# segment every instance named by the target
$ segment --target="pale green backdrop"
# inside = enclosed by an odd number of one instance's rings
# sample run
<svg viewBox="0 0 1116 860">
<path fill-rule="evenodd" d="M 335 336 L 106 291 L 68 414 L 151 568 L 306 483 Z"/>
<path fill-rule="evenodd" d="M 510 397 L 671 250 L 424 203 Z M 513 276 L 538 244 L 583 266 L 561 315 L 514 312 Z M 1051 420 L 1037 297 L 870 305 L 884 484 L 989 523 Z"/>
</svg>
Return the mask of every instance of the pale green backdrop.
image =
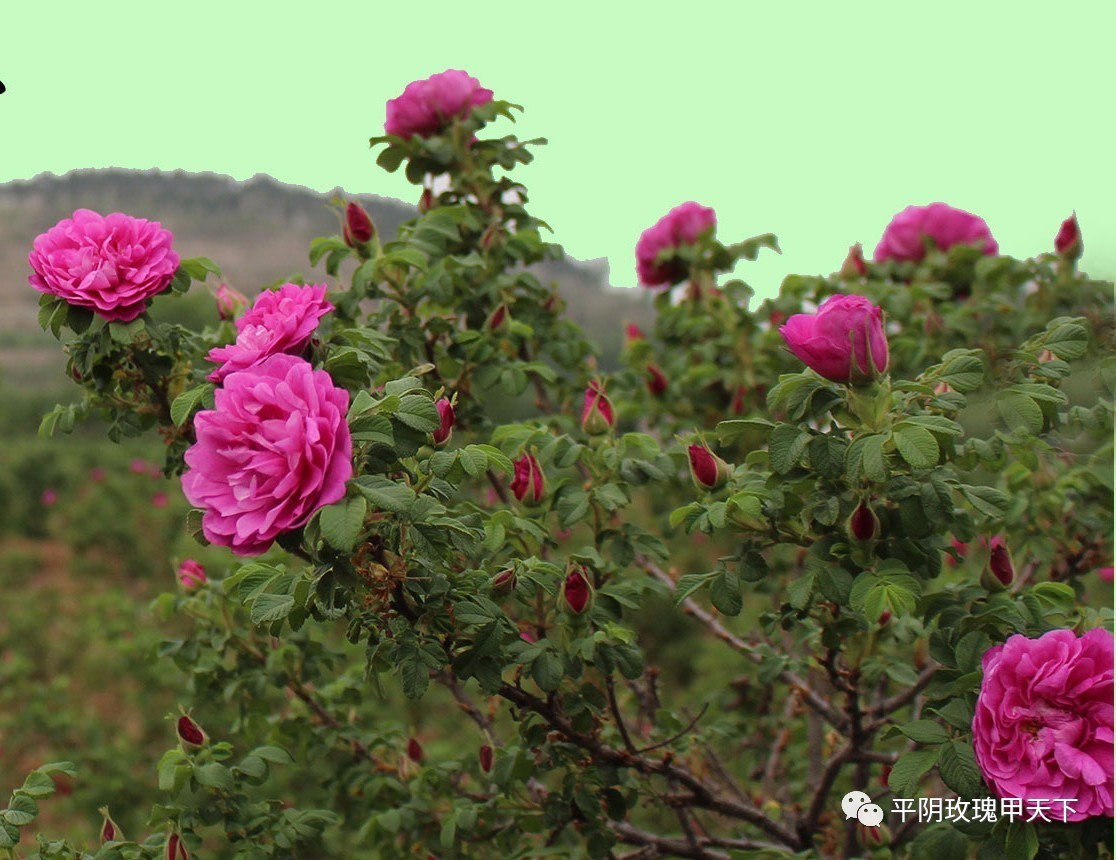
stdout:
<svg viewBox="0 0 1116 860">
<path fill-rule="evenodd" d="M 785 254 L 740 271 L 765 295 L 789 272 L 830 272 L 838 267 L 851 241 L 863 241 L 869 253 L 891 215 L 907 204 L 943 200 L 984 216 L 1007 254 L 1028 255 L 1049 249 L 1060 221 L 1076 208 L 1086 241 L 1085 269 L 1110 277 L 1116 270 L 1113 146 L 1113 49 L 1116 2 L 617 2 L 378 2 L 301 4 L 213 2 L 9 3 L 0 12 L 0 154 L 0 181 L 105 166 L 213 171 L 243 179 L 259 173 L 322 191 L 335 187 L 415 200 L 413 187 L 376 169 L 366 139 L 382 129 L 383 105 L 410 81 L 450 67 L 467 69 L 498 95 L 528 108 L 517 131 L 551 140 L 524 173 L 534 208 L 575 258 L 608 257 L 614 285 L 634 284 L 632 248 L 640 232 L 673 205 L 690 198 L 715 207 L 725 241 L 771 230 L 780 236 Z"/>
</svg>

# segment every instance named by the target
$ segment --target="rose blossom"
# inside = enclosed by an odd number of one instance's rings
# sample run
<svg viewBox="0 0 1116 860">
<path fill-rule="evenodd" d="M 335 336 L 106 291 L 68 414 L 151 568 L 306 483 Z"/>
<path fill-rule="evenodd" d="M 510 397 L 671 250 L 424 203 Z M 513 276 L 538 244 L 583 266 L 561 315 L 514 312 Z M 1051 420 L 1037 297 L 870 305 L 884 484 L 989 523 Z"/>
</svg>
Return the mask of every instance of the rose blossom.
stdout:
<svg viewBox="0 0 1116 860">
<path fill-rule="evenodd" d="M 1034 640 L 1018 634 L 985 653 L 982 662 L 984 676 L 978 697 L 973 727 L 975 756 L 986 782 L 999 796 L 1029 800 L 1071 799 L 1073 810 L 1067 810 L 1066 821 L 1081 821 L 1094 816 L 1113 816 L 1113 635 L 1099 627 L 1078 638 L 1071 630 L 1053 630 Z"/>
<path fill-rule="evenodd" d="M 79 208 L 70 219 L 63 219 L 48 231 L 36 237 L 28 260 L 33 272 L 28 281 L 38 291 L 57 296 L 72 305 L 90 309 L 108 321 L 130 322 L 145 312 L 147 300 L 166 289 L 179 266 L 179 256 L 171 248 L 173 234 L 158 223 L 120 213 L 105 215 Z"/>
<path fill-rule="evenodd" d="M 277 290 L 261 292 L 250 309 L 235 322 L 238 332 L 236 342 L 210 350 L 206 360 L 222 365 L 206 377 L 211 381 L 220 383 L 230 373 L 247 369 L 276 353 L 299 353 L 307 346 L 321 318 L 335 307 L 325 298 L 326 284 L 304 286 L 288 283 Z"/>
<path fill-rule="evenodd" d="M 674 284 L 686 278 L 688 274 L 688 266 L 680 261 L 669 259 L 659 262 L 660 254 L 687 245 L 693 245 L 702 233 L 715 227 L 716 219 L 714 210 L 694 202 L 686 202 L 674 208 L 655 224 L 643 232 L 636 246 L 637 272 L 641 285 L 649 287 Z"/>
<path fill-rule="evenodd" d="M 186 559 L 179 566 L 177 570 L 177 576 L 180 583 L 186 590 L 193 590 L 207 583 L 208 579 L 205 567 L 198 562 L 192 559 Z"/>
<path fill-rule="evenodd" d="M 854 295 L 832 295 L 824 301 L 816 314 L 797 314 L 792 316 L 778 329 L 794 355 L 823 377 L 837 382 L 865 382 L 871 380 L 875 371 L 886 372 L 889 361 L 888 344 L 884 330 L 882 309 L 874 305 L 865 297 Z"/>
<path fill-rule="evenodd" d="M 998 246 L 984 220 L 976 215 L 939 202 L 923 206 L 908 206 L 891 220 L 874 252 L 874 259 L 878 262 L 890 259 L 905 261 L 920 261 L 926 254 L 923 238 L 930 237 L 940 250 L 945 251 L 957 244 L 980 244 L 985 255 L 994 255 L 998 253 Z"/>
<path fill-rule="evenodd" d="M 303 526 L 319 508 L 342 499 L 352 471 L 352 442 L 346 419 L 349 393 L 334 386 L 327 372 L 314 370 L 303 358 L 277 353 L 251 369 L 230 374 L 215 394 L 215 410 L 200 411 L 194 420 L 197 441 L 184 455 L 188 469 L 181 482 L 188 501 L 205 511 L 202 530 L 210 542 L 230 547 L 238 555 L 256 555 L 265 551 L 280 533 Z"/>
<path fill-rule="evenodd" d="M 387 102 L 385 128 L 386 134 L 409 138 L 413 136 L 428 137 L 444 131 L 456 118 L 466 116 L 472 108 L 493 101 L 493 92 L 482 87 L 477 79 L 462 71 L 452 69 L 409 84 L 401 95 Z"/>
</svg>

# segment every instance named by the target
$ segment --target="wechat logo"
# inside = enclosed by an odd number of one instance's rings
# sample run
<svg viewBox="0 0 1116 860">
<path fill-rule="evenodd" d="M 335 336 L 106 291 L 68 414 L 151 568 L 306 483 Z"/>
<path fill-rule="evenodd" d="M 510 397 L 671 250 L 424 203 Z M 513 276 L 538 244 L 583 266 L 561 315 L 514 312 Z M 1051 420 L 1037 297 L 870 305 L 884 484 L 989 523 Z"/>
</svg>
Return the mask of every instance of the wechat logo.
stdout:
<svg viewBox="0 0 1116 860">
<path fill-rule="evenodd" d="M 844 796 L 840 804 L 847 820 L 854 818 L 867 827 L 878 827 L 883 821 L 884 813 L 881 807 L 873 802 L 871 798 L 864 791 L 851 791 Z"/>
</svg>

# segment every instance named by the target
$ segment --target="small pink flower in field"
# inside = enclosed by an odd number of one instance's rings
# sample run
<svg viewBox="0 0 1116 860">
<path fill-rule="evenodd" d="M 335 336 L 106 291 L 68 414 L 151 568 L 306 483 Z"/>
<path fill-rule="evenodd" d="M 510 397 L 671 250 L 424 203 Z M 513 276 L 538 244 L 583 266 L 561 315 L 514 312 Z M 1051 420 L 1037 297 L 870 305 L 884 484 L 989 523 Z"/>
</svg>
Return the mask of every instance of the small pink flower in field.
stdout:
<svg viewBox="0 0 1116 860">
<path fill-rule="evenodd" d="M 154 508 L 161 509 L 165 508 L 168 504 L 168 495 L 164 492 L 159 491 L 153 494 L 151 500 L 151 504 Z"/>
<path fill-rule="evenodd" d="M 282 533 L 303 526 L 319 508 L 341 500 L 352 471 L 352 444 L 346 417 L 350 397 L 345 390 L 335 387 L 326 371 L 315 371 L 305 359 L 277 353 L 250 370 L 230 374 L 215 394 L 215 409 L 201 411 L 193 418 L 197 441 L 185 454 L 187 470 L 182 479 L 183 490 L 190 503 L 204 510 L 203 531 L 209 542 L 229 547 L 238 555 L 259 555 Z"/>
<path fill-rule="evenodd" d="M 1098 578 L 1107 583 L 1112 584 L 1114 580 L 1114 568 L 1112 567 L 1099 568 L 1097 572 Z"/>
<path fill-rule="evenodd" d="M 102 483 L 106 478 L 106 470 L 102 467 L 95 467 L 90 470 L 89 478 L 93 483 Z"/>
<path fill-rule="evenodd" d="M 40 500 L 41 504 L 45 507 L 50 507 L 57 503 L 59 496 L 57 491 L 52 488 L 47 488 L 41 493 Z"/>
<path fill-rule="evenodd" d="M 192 559 L 186 559 L 179 566 L 177 570 L 177 576 L 180 583 L 186 590 L 193 590 L 207 583 L 208 579 L 206 571 L 203 565 Z"/>
<path fill-rule="evenodd" d="M 130 467 L 130 471 L 135 474 L 141 475 L 149 474 L 150 465 L 147 461 L 137 458 L 132 460 Z"/>
<path fill-rule="evenodd" d="M 616 425 L 612 404 L 605 392 L 603 384 L 597 381 L 591 381 L 585 391 L 581 423 L 583 430 L 590 435 L 599 435 L 607 432 Z"/>
<path fill-rule="evenodd" d="M 36 237 L 28 260 L 33 272 L 28 281 L 38 291 L 57 296 L 72 305 L 87 308 L 109 321 L 130 322 L 143 313 L 148 300 L 168 287 L 179 265 L 179 257 L 171 248 L 173 235 L 160 224 L 120 213 L 103 216 L 91 210 L 79 209 L 46 232 Z"/>
<path fill-rule="evenodd" d="M 439 414 L 441 423 L 439 429 L 433 432 L 432 437 L 435 445 L 442 445 L 449 439 L 456 422 L 456 417 L 454 407 L 448 398 L 441 398 L 435 404 Z"/>
<path fill-rule="evenodd" d="M 530 504 L 539 504 L 543 500 L 546 490 L 545 474 L 536 458 L 530 454 L 526 454 L 514 461 L 514 475 L 510 487 L 517 500 L 526 501 Z"/>
<path fill-rule="evenodd" d="M 628 346 L 635 342 L 646 338 L 644 331 L 638 326 L 632 323 L 628 323 L 625 327 L 625 339 Z"/>
<path fill-rule="evenodd" d="M 1079 226 L 1075 213 L 1062 223 L 1055 239 L 1055 249 L 1057 254 L 1065 259 L 1075 260 L 1079 258 L 1083 250 L 1083 244 Z"/>
<path fill-rule="evenodd" d="M 493 101 L 493 92 L 482 87 L 477 79 L 460 70 L 452 69 L 409 84 L 401 95 L 387 102 L 385 128 L 386 134 L 409 138 L 414 136 L 429 137 L 446 130 L 455 119 L 467 116 L 473 108 Z"/>
<path fill-rule="evenodd" d="M 701 235 L 716 228 L 716 216 L 714 210 L 694 202 L 686 202 L 674 208 L 651 227 L 643 232 L 636 246 L 637 273 L 641 285 L 651 287 L 675 284 L 685 279 L 690 272 L 686 263 L 673 257 L 671 252 L 683 246 L 695 244 Z"/>
<path fill-rule="evenodd" d="M 832 295 L 824 301 L 816 314 L 798 314 L 791 316 L 779 330 L 793 354 L 824 378 L 839 382 L 861 383 L 870 381 L 876 374 L 886 372 L 889 364 L 888 342 L 884 331 L 883 310 L 865 298 L 857 295 Z"/>
<path fill-rule="evenodd" d="M 345 223 L 343 229 L 343 237 L 346 243 L 351 247 L 369 242 L 375 233 L 374 226 L 367 212 L 357 202 L 349 202 L 346 208 L 345 215 Z"/>
<path fill-rule="evenodd" d="M 1072 799 L 1065 820 L 1075 822 L 1098 816 L 1113 817 L 1113 634 L 1099 627 L 1079 637 L 1069 630 L 1053 630 L 1034 640 L 1017 633 L 985 654 L 982 661 L 983 675 L 973 726 L 974 752 L 985 781 L 999 797 L 1027 800 Z M 1057 819 L 1061 820 L 1061 807 L 1055 806 Z"/>
<path fill-rule="evenodd" d="M 863 256 L 863 249 L 861 243 L 857 243 L 850 247 L 848 254 L 839 271 L 840 276 L 847 279 L 864 278 L 867 274 L 867 266 Z"/>
<path fill-rule="evenodd" d="M 219 316 L 223 320 L 232 320 L 248 306 L 250 302 L 247 296 L 222 282 L 214 292 L 214 296 Z"/>
<path fill-rule="evenodd" d="M 235 322 L 239 334 L 233 344 L 212 349 L 207 356 L 207 360 L 222 365 L 206 377 L 211 381 L 220 383 L 231 373 L 244 370 L 258 364 L 269 356 L 280 353 L 297 354 L 303 351 L 308 344 L 322 317 L 335 307 L 325 298 L 326 284 L 304 286 L 288 283 L 276 290 L 263 291 L 256 299 L 251 309 Z"/>
<path fill-rule="evenodd" d="M 938 249 L 945 251 L 957 244 L 979 244 L 986 255 L 998 254 L 998 246 L 984 220 L 973 214 L 938 202 L 923 206 L 909 206 L 896 215 L 885 229 L 884 233 L 874 252 L 874 259 L 879 262 L 886 260 L 915 261 L 922 260 L 926 252 L 924 237 L 931 239 Z"/>
</svg>

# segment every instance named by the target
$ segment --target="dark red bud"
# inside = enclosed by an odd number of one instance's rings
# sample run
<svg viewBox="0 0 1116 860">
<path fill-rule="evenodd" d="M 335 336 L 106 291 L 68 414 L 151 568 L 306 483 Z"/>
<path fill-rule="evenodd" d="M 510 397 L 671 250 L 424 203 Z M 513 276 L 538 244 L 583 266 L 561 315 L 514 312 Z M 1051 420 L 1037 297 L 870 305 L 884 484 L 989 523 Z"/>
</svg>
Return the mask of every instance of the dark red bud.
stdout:
<svg viewBox="0 0 1116 860">
<path fill-rule="evenodd" d="M 165 845 L 164 860 L 190 860 L 189 853 L 183 841 L 177 833 L 171 833 Z"/>
<path fill-rule="evenodd" d="M 615 418 L 612 404 L 606 393 L 603 385 L 596 381 L 591 381 L 585 392 L 581 422 L 582 430 L 591 435 L 599 435 L 608 432 L 615 424 Z"/>
<path fill-rule="evenodd" d="M 1083 250 L 1083 244 L 1075 212 L 1072 216 L 1063 222 L 1055 238 L 1055 249 L 1058 255 L 1070 260 L 1075 260 L 1079 258 Z"/>
<path fill-rule="evenodd" d="M 731 466 L 711 452 L 704 444 L 693 444 L 688 447 L 688 455 L 692 479 L 699 488 L 710 490 L 716 489 L 723 485 L 731 476 L 733 470 Z"/>
<path fill-rule="evenodd" d="M 442 445 L 449 439 L 456 421 L 455 411 L 451 402 L 445 398 L 441 398 L 435 404 L 439 414 L 441 422 L 439 429 L 433 432 L 433 441 L 435 445 Z"/>
<path fill-rule="evenodd" d="M 491 772 L 493 766 L 494 754 L 492 747 L 486 744 L 481 746 L 478 754 L 479 762 L 481 770 L 485 773 Z"/>
<path fill-rule="evenodd" d="M 346 206 L 345 223 L 343 233 L 346 243 L 352 247 L 369 242 L 375 233 L 373 224 L 367 213 L 358 203 L 351 202 Z"/>
<path fill-rule="evenodd" d="M 510 321 L 510 317 L 506 304 L 500 304 L 491 314 L 485 324 L 486 329 L 492 332 L 500 332 L 506 329 Z"/>
<path fill-rule="evenodd" d="M 649 391 L 653 396 L 661 396 L 666 390 L 668 386 L 668 382 L 667 378 L 660 368 L 653 364 L 647 367 L 648 378 L 646 383 Z"/>
<path fill-rule="evenodd" d="M 424 214 L 435 207 L 436 203 L 432 191 L 428 188 L 424 188 L 418 204 L 418 208 L 419 212 Z"/>
<path fill-rule="evenodd" d="M 207 740 L 205 733 L 201 728 L 192 718 L 187 715 L 183 715 L 177 720 L 176 727 L 176 732 L 180 741 L 186 749 L 195 749 L 199 748 L 205 744 Z"/>
<path fill-rule="evenodd" d="M 120 829 L 110 816 L 107 807 L 103 807 L 99 810 L 103 817 L 103 823 L 100 832 L 100 837 L 102 844 L 115 841 L 124 841 L 125 838 Z"/>
<path fill-rule="evenodd" d="M 887 625 L 891 617 L 891 610 L 886 610 L 882 612 L 878 620 L 879 627 L 883 627 Z"/>
<path fill-rule="evenodd" d="M 562 593 L 564 608 L 571 613 L 579 615 L 585 612 L 591 604 L 593 596 L 592 586 L 583 568 L 575 566 L 570 569 L 563 584 Z"/>
<path fill-rule="evenodd" d="M 416 738 L 409 738 L 407 746 L 407 757 L 416 763 L 421 763 L 424 759 L 424 750 Z"/>
<path fill-rule="evenodd" d="M 529 504 L 538 504 L 542 502 L 545 496 L 546 488 L 545 476 L 538 461 L 533 455 L 525 454 L 514 462 L 514 475 L 510 487 L 517 500 L 525 501 Z"/>
<path fill-rule="evenodd" d="M 990 548 L 989 566 L 996 579 L 1004 586 L 1008 586 L 1013 582 L 1015 574 L 1011 556 L 1006 544 L 1001 536 L 992 537 Z"/>
<path fill-rule="evenodd" d="M 735 389 L 731 403 L 730 408 L 733 413 L 737 415 L 743 414 L 745 407 L 745 397 L 747 393 L 747 388 L 741 385 Z"/>
<path fill-rule="evenodd" d="M 861 502 L 850 517 L 849 524 L 849 529 L 854 538 L 859 541 L 867 541 L 876 538 L 879 533 L 879 521 L 872 509 L 865 503 Z"/>
<path fill-rule="evenodd" d="M 493 593 L 498 596 L 506 596 L 516 589 L 517 581 L 517 576 L 515 570 L 509 568 L 495 575 L 490 582 L 490 587 Z"/>
</svg>

